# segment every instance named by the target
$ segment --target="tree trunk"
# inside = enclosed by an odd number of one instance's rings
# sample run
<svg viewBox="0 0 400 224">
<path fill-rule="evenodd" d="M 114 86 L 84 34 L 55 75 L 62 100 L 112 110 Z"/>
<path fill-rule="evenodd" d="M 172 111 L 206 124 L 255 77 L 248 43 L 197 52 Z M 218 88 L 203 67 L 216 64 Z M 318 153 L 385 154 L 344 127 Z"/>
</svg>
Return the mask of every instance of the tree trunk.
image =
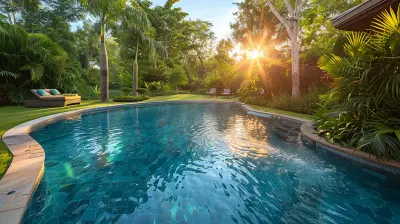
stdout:
<svg viewBox="0 0 400 224">
<path fill-rule="evenodd" d="M 133 67 L 132 87 L 132 95 L 134 96 L 138 96 L 137 90 L 138 86 L 138 55 L 139 39 L 137 39 L 137 42 L 135 55 L 135 59 Z"/>
<path fill-rule="evenodd" d="M 296 19 L 292 20 L 293 25 L 292 28 L 291 48 L 292 66 L 292 97 L 295 98 L 300 97 L 300 89 L 299 68 L 299 57 L 298 36 L 298 31 L 299 33 L 298 26 L 298 21 L 299 20 Z"/>
<path fill-rule="evenodd" d="M 202 78 L 205 78 L 206 74 L 206 70 L 204 64 L 204 62 L 199 52 L 197 51 L 196 50 L 196 54 L 199 60 L 201 65 L 201 69 L 200 73 Z"/>
<path fill-rule="evenodd" d="M 101 97 L 101 101 L 104 102 L 108 102 L 109 100 L 109 79 L 108 62 L 108 58 L 105 44 L 104 39 L 104 32 L 101 33 L 100 53 L 100 83 Z"/>
</svg>

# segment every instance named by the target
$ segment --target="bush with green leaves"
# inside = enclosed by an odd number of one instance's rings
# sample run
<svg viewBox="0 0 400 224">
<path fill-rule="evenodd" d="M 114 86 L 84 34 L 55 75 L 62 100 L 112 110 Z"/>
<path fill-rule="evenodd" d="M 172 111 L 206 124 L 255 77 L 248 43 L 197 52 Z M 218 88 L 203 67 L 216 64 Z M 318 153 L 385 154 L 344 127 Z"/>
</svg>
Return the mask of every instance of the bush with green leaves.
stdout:
<svg viewBox="0 0 400 224">
<path fill-rule="evenodd" d="M 288 94 L 272 95 L 267 101 L 266 106 L 271 108 L 289 111 L 305 114 L 312 114 L 318 109 L 320 98 L 319 100 L 320 96 L 328 91 L 324 87 L 312 86 L 308 89 L 307 93 L 298 98 L 292 98 L 292 96 Z"/>
<path fill-rule="evenodd" d="M 132 94 L 132 88 L 126 87 L 122 88 L 121 89 L 121 90 L 124 94 L 126 96 L 131 96 Z"/>
<path fill-rule="evenodd" d="M 6 85 L 0 85 L 0 103 L 7 103 L 10 101 L 15 104 L 20 104 L 24 101 L 22 100 L 32 96 L 28 89 L 47 88 L 56 88 L 63 92 L 77 92 L 84 85 L 88 87 L 84 82 L 80 82 L 81 75 L 83 72 L 78 61 L 70 59 L 65 51 L 55 42 L 45 35 L 38 33 L 28 33 L 20 27 L 0 21 L 0 83 Z"/>
<path fill-rule="evenodd" d="M 160 81 L 153 81 L 151 82 L 145 82 L 145 86 L 147 90 L 152 91 L 159 91 L 163 90 L 164 84 Z"/>
<path fill-rule="evenodd" d="M 248 78 L 244 80 L 241 84 L 240 88 L 238 90 L 239 97 L 239 101 L 244 103 L 261 106 L 266 106 L 267 101 L 267 97 L 265 95 L 261 94 L 260 93 L 259 81 L 258 77 L 254 77 L 256 78 Z"/>
<path fill-rule="evenodd" d="M 141 95 L 145 94 L 147 91 L 147 89 L 145 88 L 139 88 L 137 89 L 137 93 L 139 93 Z"/>
<path fill-rule="evenodd" d="M 320 58 L 319 63 L 320 67 L 332 76 L 334 80 L 330 92 L 322 97 L 323 106 L 317 114 L 318 118 L 316 122 L 319 130 L 319 134 L 324 136 L 332 142 L 336 142 L 355 147 L 356 149 L 371 153 L 379 159 L 386 158 L 400 159 L 400 49 L 400 4 L 396 13 L 392 9 L 382 12 L 372 23 L 372 29 L 370 33 L 357 32 L 347 34 L 347 42 L 344 46 L 344 56 L 326 55 Z"/>
<path fill-rule="evenodd" d="M 178 65 L 174 65 L 173 68 L 170 69 L 169 73 L 168 82 L 171 88 L 179 89 L 178 88 L 178 86 L 187 85 L 188 83 L 188 78 L 187 78 L 185 70 L 180 66 Z"/>
<path fill-rule="evenodd" d="M 114 102 L 136 102 L 146 100 L 150 98 L 149 96 L 141 95 L 139 96 L 120 96 L 113 99 Z"/>
</svg>

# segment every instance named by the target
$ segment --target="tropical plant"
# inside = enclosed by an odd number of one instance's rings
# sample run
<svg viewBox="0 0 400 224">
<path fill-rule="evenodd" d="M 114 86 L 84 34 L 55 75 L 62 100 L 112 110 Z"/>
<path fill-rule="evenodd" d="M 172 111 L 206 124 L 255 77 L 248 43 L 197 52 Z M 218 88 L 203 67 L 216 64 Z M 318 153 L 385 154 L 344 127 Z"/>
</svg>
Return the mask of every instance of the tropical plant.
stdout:
<svg viewBox="0 0 400 224">
<path fill-rule="evenodd" d="M 100 89 L 97 85 L 93 87 L 93 89 L 96 95 L 100 97 L 101 91 Z"/>
<path fill-rule="evenodd" d="M 150 98 L 149 96 L 141 95 L 139 96 L 120 96 L 113 99 L 114 102 L 136 102 L 146 100 Z"/>
<path fill-rule="evenodd" d="M 174 65 L 172 69 L 170 69 L 170 73 L 169 77 L 168 82 L 171 87 L 176 89 L 177 92 L 178 90 L 178 86 L 181 85 L 187 85 L 188 83 L 188 79 L 186 75 L 185 71 L 182 67 L 178 65 Z"/>
<path fill-rule="evenodd" d="M 304 94 L 299 98 L 292 98 L 289 93 L 284 93 L 273 95 L 268 98 L 267 107 L 272 108 L 300 113 L 305 114 L 313 114 L 318 108 L 320 99 L 319 98 L 320 96 L 328 91 L 324 88 L 320 87 L 314 85 L 309 88 L 306 94 Z"/>
<path fill-rule="evenodd" d="M 330 92 L 322 97 L 324 107 L 328 109 L 329 113 L 318 113 L 319 117 L 317 123 L 321 134 L 333 142 L 339 142 L 356 147 L 356 149 L 372 153 L 378 158 L 393 158 L 400 159 L 400 68 L 400 4 L 396 13 L 393 9 L 383 12 L 372 23 L 371 33 L 347 33 L 347 42 L 344 46 L 344 56 L 326 55 L 320 58 L 319 63 L 320 67 L 327 72 L 335 79 Z"/>
<path fill-rule="evenodd" d="M 145 82 L 145 85 L 146 89 L 147 89 L 151 91 L 158 91 L 158 92 L 162 90 L 163 88 L 163 83 L 159 81 L 155 82 L 157 81 L 152 81 L 154 82 Z"/>
<path fill-rule="evenodd" d="M 19 27 L 6 23 L 0 22 L 0 78 L 6 85 L 2 87 L 1 91 L 6 92 L 13 91 L 9 95 L 12 102 L 20 104 L 25 94 L 25 90 L 30 87 L 51 86 L 62 89 L 72 89 L 74 79 L 77 72 L 74 68 L 73 62 L 69 61 L 67 57 L 67 53 L 57 44 L 48 37 L 42 34 L 31 34 Z"/>
<path fill-rule="evenodd" d="M 132 95 L 137 96 L 138 94 L 137 92 L 139 76 L 139 69 L 138 58 L 140 51 L 140 44 L 143 43 L 147 44 L 147 54 L 149 61 L 155 64 L 156 62 L 157 52 L 162 58 L 167 58 L 168 53 L 167 53 L 166 49 L 161 42 L 155 40 L 151 35 L 151 23 L 147 16 L 146 12 L 142 9 L 140 5 L 136 3 L 131 6 L 126 8 L 125 13 L 125 19 L 122 23 L 122 30 L 121 32 L 129 36 L 126 38 L 134 40 L 133 42 L 135 51 L 133 64 Z"/>
<path fill-rule="evenodd" d="M 147 89 L 143 88 L 138 88 L 137 91 L 138 94 L 142 95 L 146 93 L 147 91 Z"/>
<path fill-rule="evenodd" d="M 121 90 L 124 94 L 124 96 L 128 96 L 131 95 L 132 91 L 132 89 L 128 87 L 123 87 L 125 88 L 121 88 Z"/>
<path fill-rule="evenodd" d="M 100 40 L 100 80 L 101 96 L 101 100 L 105 102 L 109 101 L 109 91 L 108 87 L 109 79 L 108 61 L 107 52 L 105 44 L 105 34 L 107 30 L 107 26 L 113 26 L 120 15 L 122 11 L 126 5 L 126 0 L 80 0 L 81 4 L 92 14 L 98 18 L 98 22 L 100 25 L 100 34 L 99 32 Z"/>
</svg>

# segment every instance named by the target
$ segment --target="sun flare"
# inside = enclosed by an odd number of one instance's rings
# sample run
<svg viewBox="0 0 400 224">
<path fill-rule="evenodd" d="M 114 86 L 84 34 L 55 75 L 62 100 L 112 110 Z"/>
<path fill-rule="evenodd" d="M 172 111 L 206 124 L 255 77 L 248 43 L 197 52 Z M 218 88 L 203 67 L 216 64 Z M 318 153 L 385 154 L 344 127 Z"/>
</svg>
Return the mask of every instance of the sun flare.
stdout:
<svg viewBox="0 0 400 224">
<path fill-rule="evenodd" d="M 253 50 L 249 50 L 245 53 L 247 53 L 248 60 L 249 59 L 253 60 L 258 58 L 263 57 L 263 52 L 259 49 L 251 49 Z"/>
</svg>

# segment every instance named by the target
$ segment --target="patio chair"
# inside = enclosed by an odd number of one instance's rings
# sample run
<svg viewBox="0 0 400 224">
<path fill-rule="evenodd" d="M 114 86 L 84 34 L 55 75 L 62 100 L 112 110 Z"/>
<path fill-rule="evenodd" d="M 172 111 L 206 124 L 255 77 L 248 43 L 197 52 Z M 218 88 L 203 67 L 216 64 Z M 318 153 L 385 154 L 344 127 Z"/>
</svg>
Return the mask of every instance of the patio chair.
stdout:
<svg viewBox="0 0 400 224">
<path fill-rule="evenodd" d="M 231 96 L 231 92 L 230 89 L 224 89 L 222 93 L 221 92 L 221 96 L 228 96 L 226 97 Z"/>
<path fill-rule="evenodd" d="M 211 96 L 213 95 L 216 95 L 216 88 L 212 88 L 206 93 Z"/>
<path fill-rule="evenodd" d="M 81 103 L 81 96 L 80 96 L 76 94 L 61 95 L 59 91 L 54 89 L 31 89 L 31 91 L 36 98 L 37 99 L 34 99 L 24 100 L 24 103 L 25 107 L 63 107 L 68 105 L 79 104 Z"/>
</svg>

